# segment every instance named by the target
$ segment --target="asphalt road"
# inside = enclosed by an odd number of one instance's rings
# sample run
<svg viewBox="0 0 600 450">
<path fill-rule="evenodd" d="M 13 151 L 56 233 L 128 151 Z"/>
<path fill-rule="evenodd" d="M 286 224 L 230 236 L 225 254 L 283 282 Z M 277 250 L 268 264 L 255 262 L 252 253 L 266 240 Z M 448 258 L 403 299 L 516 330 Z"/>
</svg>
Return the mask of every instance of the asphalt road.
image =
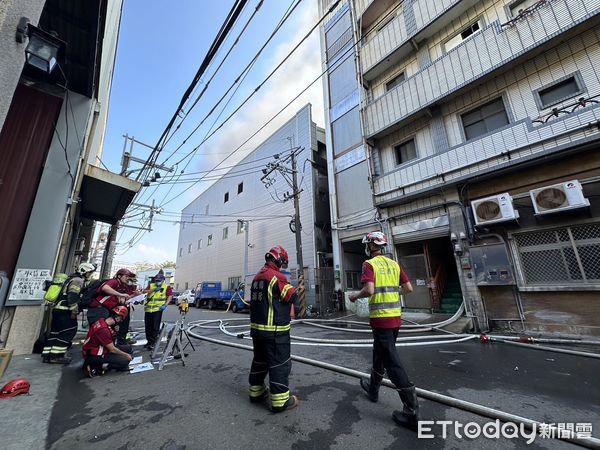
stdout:
<svg viewBox="0 0 600 450">
<path fill-rule="evenodd" d="M 432 426 L 433 439 L 418 439 L 416 433 L 397 427 L 391 419 L 391 412 L 402 407 L 393 389 L 382 388 L 378 404 L 370 403 L 363 395 L 356 378 L 304 364 L 294 362 L 290 379 L 291 389 L 301 400 L 298 408 L 279 414 L 272 414 L 266 406 L 249 403 L 247 397 L 247 377 L 252 355 L 249 351 L 192 339 L 196 351 L 190 351 L 187 365 L 176 362 L 164 368 L 136 374 L 111 373 L 95 379 L 82 378 L 80 362 L 64 368 L 50 422 L 47 447 L 53 449 L 105 448 L 126 449 L 176 449 L 289 448 L 293 449 L 348 448 L 390 449 L 405 448 L 451 449 L 576 448 L 573 444 L 537 437 L 530 446 L 521 438 L 506 439 L 460 438 L 450 431 L 444 440 L 441 426 Z M 419 387 L 548 423 L 591 423 L 597 436 L 600 429 L 600 385 L 597 381 L 600 365 L 600 360 L 472 341 L 466 343 L 400 348 L 410 378 Z M 294 344 L 291 353 L 366 372 L 370 369 L 371 348 L 344 348 Z M 493 420 L 434 402 L 421 400 L 421 419 L 473 422 L 483 426 Z M 291 334 L 332 339 L 364 339 L 368 336 L 297 324 Z M 249 315 L 191 309 L 187 321 L 202 319 L 245 319 Z M 251 346 L 251 341 L 226 336 L 217 329 L 196 328 L 196 333 Z M 132 327 L 143 330 L 142 313 L 136 310 Z M 180 314 L 171 306 L 165 314 L 165 320 L 176 320 Z M 147 362 L 149 352 L 137 350 Z M 244 322 L 232 321 L 228 325 L 238 325 Z"/>
</svg>

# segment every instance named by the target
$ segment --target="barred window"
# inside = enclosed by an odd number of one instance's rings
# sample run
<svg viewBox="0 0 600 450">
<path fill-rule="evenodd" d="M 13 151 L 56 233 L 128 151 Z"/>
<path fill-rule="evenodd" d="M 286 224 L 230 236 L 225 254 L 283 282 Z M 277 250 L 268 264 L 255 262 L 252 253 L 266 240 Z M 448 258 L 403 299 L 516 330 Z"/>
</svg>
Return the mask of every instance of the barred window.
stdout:
<svg viewBox="0 0 600 450">
<path fill-rule="evenodd" d="M 514 237 L 523 274 L 525 285 L 567 285 L 576 286 L 600 284 L 600 223 L 595 223 L 533 232 L 517 233 Z"/>
<path fill-rule="evenodd" d="M 363 287 L 360 281 L 361 275 L 361 271 L 345 271 L 346 281 L 346 288 L 350 290 L 359 290 Z"/>
<path fill-rule="evenodd" d="M 229 277 L 228 280 L 228 289 L 230 290 L 234 290 L 238 288 L 241 282 L 241 276 L 236 276 L 238 277 Z"/>
</svg>

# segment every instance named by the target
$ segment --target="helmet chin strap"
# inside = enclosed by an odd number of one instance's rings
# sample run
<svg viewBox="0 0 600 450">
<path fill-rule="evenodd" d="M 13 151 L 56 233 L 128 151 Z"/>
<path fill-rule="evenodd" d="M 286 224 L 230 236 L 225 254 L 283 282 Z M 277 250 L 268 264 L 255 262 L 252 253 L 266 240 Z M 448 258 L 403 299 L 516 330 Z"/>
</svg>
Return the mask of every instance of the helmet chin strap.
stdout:
<svg viewBox="0 0 600 450">
<path fill-rule="evenodd" d="M 369 245 L 367 242 L 365 245 L 365 252 L 366 256 L 371 257 L 371 251 L 369 247 Z"/>
</svg>

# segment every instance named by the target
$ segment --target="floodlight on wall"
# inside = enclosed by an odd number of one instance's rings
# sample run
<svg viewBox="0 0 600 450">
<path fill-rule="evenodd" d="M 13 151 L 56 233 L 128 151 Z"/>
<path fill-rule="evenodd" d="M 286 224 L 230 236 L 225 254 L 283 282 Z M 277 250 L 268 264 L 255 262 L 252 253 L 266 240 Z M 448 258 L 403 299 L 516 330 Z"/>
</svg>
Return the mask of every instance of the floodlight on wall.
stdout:
<svg viewBox="0 0 600 450">
<path fill-rule="evenodd" d="M 66 44 L 55 36 L 40 29 L 30 24 L 28 19 L 22 16 L 17 27 L 16 41 L 20 43 L 24 43 L 27 36 L 29 41 L 25 49 L 26 58 L 26 62 L 30 65 L 49 74 L 53 71 L 57 64 L 60 56 L 64 51 Z"/>
</svg>

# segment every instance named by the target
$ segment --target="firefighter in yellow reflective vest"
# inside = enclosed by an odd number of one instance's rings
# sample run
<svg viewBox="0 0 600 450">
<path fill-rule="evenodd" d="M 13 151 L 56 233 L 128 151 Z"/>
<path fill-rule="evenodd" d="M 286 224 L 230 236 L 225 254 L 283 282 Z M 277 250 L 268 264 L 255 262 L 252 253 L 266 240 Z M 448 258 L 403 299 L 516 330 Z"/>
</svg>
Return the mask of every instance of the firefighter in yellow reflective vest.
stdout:
<svg viewBox="0 0 600 450">
<path fill-rule="evenodd" d="M 396 386 L 404 407 L 402 411 L 393 411 L 392 418 L 397 424 L 416 431 L 418 424 L 418 413 L 419 407 L 415 387 L 410 381 L 396 349 L 396 341 L 401 323 L 401 307 L 400 294 L 407 294 L 413 291 L 410 280 L 397 262 L 385 256 L 384 251 L 387 241 L 386 235 L 381 232 L 370 232 L 361 240 L 365 245 L 365 253 L 371 258 L 363 263 L 361 279 L 364 287 L 357 293 L 349 295 L 349 300 L 354 303 L 358 298 L 369 297 L 369 313 L 373 336 L 373 362 L 370 379 L 361 379 L 360 384 L 370 401 L 377 402 L 379 390 L 385 370 L 391 382 Z"/>
<path fill-rule="evenodd" d="M 79 303 L 81 295 L 81 291 L 87 281 L 96 269 L 94 264 L 83 262 L 78 267 L 77 271 L 69 276 L 62 286 L 61 291 L 52 311 L 52 320 L 51 329 L 45 346 L 42 351 L 42 362 L 49 363 L 70 364 L 71 358 L 66 355 L 77 332 L 77 317 L 79 313 Z"/>
<path fill-rule="evenodd" d="M 249 396 L 251 403 L 262 402 L 268 398 L 270 388 L 271 411 L 276 412 L 281 412 L 294 407 L 299 403 L 296 396 L 290 395 L 289 384 L 289 376 L 291 369 L 290 344 L 290 317 L 291 307 L 295 307 L 299 310 L 297 290 L 289 284 L 286 277 L 279 269 L 288 267 L 288 253 L 280 246 L 275 246 L 266 253 L 265 257 L 266 263 L 259 271 L 253 280 L 251 287 L 250 308 L 251 336 L 253 340 L 253 357 L 249 377 Z M 267 375 L 269 376 L 269 389 L 267 389 L 264 382 Z"/>
<path fill-rule="evenodd" d="M 143 292 L 147 293 L 145 304 L 145 328 L 147 343 L 145 347 L 150 350 L 153 349 L 159 334 L 163 311 L 167 308 L 167 304 L 171 301 L 172 295 L 172 288 L 166 283 L 162 268 L 153 278 L 147 289 Z"/>
</svg>

